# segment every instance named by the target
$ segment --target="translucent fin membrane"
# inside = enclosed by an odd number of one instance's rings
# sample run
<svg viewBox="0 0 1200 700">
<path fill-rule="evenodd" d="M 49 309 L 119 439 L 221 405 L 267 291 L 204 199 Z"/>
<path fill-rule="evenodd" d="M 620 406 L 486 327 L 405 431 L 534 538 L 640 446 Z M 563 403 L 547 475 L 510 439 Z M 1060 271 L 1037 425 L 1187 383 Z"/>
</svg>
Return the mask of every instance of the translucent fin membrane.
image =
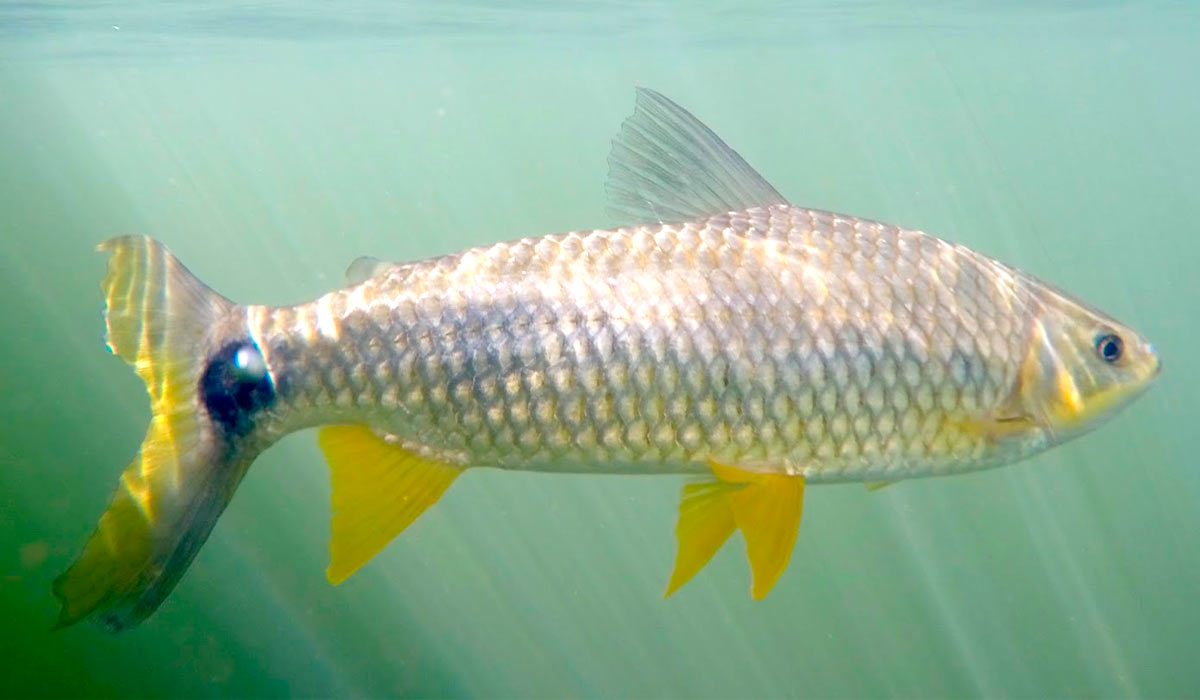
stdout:
<svg viewBox="0 0 1200 700">
<path fill-rule="evenodd" d="M 786 203 L 785 198 L 718 136 L 687 111 L 659 93 L 645 88 L 638 88 L 635 113 L 626 119 L 612 144 L 606 188 L 610 212 L 624 224 L 689 221 L 707 217 L 713 214 Z"/>
<path fill-rule="evenodd" d="M 108 345 L 113 352 L 131 364 L 147 386 L 153 414 L 140 451 L 121 476 L 120 483 L 80 557 L 55 581 L 54 590 L 62 605 L 58 626 L 65 626 L 95 614 L 113 631 L 147 618 L 171 590 L 207 536 L 241 476 L 242 469 L 230 467 L 228 450 L 217 442 L 204 417 L 198 413 L 197 382 L 203 367 L 202 349 L 208 329 L 234 305 L 199 282 L 160 243 L 144 237 L 123 237 L 104 242 L 99 249 L 111 255 L 103 285 Z"/>
</svg>

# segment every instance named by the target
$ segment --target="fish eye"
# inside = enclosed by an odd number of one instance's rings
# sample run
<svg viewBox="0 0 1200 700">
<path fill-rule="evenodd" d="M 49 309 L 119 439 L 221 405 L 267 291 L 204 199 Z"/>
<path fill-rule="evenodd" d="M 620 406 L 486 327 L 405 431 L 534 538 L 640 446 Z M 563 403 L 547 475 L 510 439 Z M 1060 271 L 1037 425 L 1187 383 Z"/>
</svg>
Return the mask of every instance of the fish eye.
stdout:
<svg viewBox="0 0 1200 700">
<path fill-rule="evenodd" d="M 1117 362 L 1123 356 L 1123 341 L 1118 335 L 1111 333 L 1105 333 L 1097 336 L 1095 343 L 1096 351 L 1100 358 L 1109 364 Z"/>
</svg>

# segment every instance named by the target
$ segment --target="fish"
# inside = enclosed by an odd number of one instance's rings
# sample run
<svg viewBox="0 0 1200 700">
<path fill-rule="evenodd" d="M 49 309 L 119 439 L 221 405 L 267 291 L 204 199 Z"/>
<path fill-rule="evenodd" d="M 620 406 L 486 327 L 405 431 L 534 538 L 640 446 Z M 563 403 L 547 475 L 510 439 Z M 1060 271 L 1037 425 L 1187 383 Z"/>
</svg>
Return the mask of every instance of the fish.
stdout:
<svg viewBox="0 0 1200 700">
<path fill-rule="evenodd" d="M 791 204 L 738 154 L 688 111 L 654 90 L 638 88 L 635 109 L 613 141 L 606 187 L 610 208 L 626 225 L 500 242 L 420 261 L 394 263 L 363 257 L 350 265 L 346 285 L 305 304 L 275 307 L 237 304 L 204 285 L 156 239 L 129 235 L 103 242 L 106 345 L 145 381 L 153 413 L 143 442 L 78 558 L 53 584 L 60 605 L 59 628 L 90 617 L 114 632 L 141 623 L 159 607 L 192 562 L 257 455 L 287 434 L 313 427 L 330 470 L 332 510 L 328 581 L 337 584 L 361 568 L 473 467 L 558 473 L 683 476 L 668 596 L 697 574 L 736 531 L 745 540 L 753 599 L 764 598 L 785 571 L 798 533 L 806 486 L 861 481 L 872 489 L 904 479 L 966 473 L 1016 462 L 1092 430 L 1144 393 L 1161 371 L 1155 348 L 1135 330 L 1050 284 L 958 244 L 916 230 Z"/>
</svg>

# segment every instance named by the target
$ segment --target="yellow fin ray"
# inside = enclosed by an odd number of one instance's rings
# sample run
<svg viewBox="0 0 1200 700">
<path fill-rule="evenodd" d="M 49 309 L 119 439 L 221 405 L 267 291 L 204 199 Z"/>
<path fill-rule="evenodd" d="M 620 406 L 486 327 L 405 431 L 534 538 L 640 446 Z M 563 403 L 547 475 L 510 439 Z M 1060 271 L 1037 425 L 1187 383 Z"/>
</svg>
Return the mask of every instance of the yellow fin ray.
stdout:
<svg viewBox="0 0 1200 700">
<path fill-rule="evenodd" d="M 735 529 L 741 530 L 745 539 L 753 579 L 751 594 L 757 600 L 764 598 L 786 568 L 797 534 L 801 515 L 804 485 L 803 476 L 754 472 L 710 461 L 710 467 L 718 480 L 684 485 L 676 531 L 678 547 L 674 569 L 665 594 L 670 595 L 702 569 Z"/>
<path fill-rule="evenodd" d="M 677 549 L 675 565 L 664 596 L 669 596 L 701 570 L 720 548 L 735 529 L 733 514 L 728 501 L 729 491 L 738 487 L 718 482 L 701 482 L 684 485 L 681 499 L 679 519 L 676 527 Z"/>
<path fill-rule="evenodd" d="M 331 474 L 333 515 L 331 522 L 330 564 L 326 573 L 330 583 L 341 583 L 360 568 L 437 501 L 463 469 L 454 466 L 423 458 L 400 446 L 390 443 L 364 425 L 325 426 L 319 433 L 319 443 L 329 464 Z"/>
<path fill-rule="evenodd" d="M 730 500 L 735 522 L 745 538 L 752 575 L 751 595 L 756 600 L 763 600 L 786 568 L 797 536 L 801 516 L 804 481 L 803 477 L 770 473 L 741 489 L 731 496 Z"/>
</svg>

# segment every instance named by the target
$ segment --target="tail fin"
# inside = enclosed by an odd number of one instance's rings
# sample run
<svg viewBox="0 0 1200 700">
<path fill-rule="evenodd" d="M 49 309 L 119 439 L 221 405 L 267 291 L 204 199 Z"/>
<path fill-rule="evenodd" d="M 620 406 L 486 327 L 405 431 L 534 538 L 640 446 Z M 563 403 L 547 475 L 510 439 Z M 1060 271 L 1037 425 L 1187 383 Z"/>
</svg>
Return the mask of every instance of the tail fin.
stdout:
<svg viewBox="0 0 1200 700">
<path fill-rule="evenodd" d="M 79 558 L 54 582 L 54 591 L 62 605 L 57 627 L 63 627 L 95 614 L 114 632 L 149 617 L 170 591 L 207 537 L 249 463 L 230 465 L 231 452 L 213 430 L 197 389 L 214 332 L 236 306 L 201 283 L 159 243 L 149 238 L 130 236 L 108 240 L 98 248 L 111 255 L 102 285 L 106 300 L 107 343 L 111 351 L 131 364 L 147 386 L 153 415 L 139 453 L 123 473 L 120 483 Z"/>
</svg>

